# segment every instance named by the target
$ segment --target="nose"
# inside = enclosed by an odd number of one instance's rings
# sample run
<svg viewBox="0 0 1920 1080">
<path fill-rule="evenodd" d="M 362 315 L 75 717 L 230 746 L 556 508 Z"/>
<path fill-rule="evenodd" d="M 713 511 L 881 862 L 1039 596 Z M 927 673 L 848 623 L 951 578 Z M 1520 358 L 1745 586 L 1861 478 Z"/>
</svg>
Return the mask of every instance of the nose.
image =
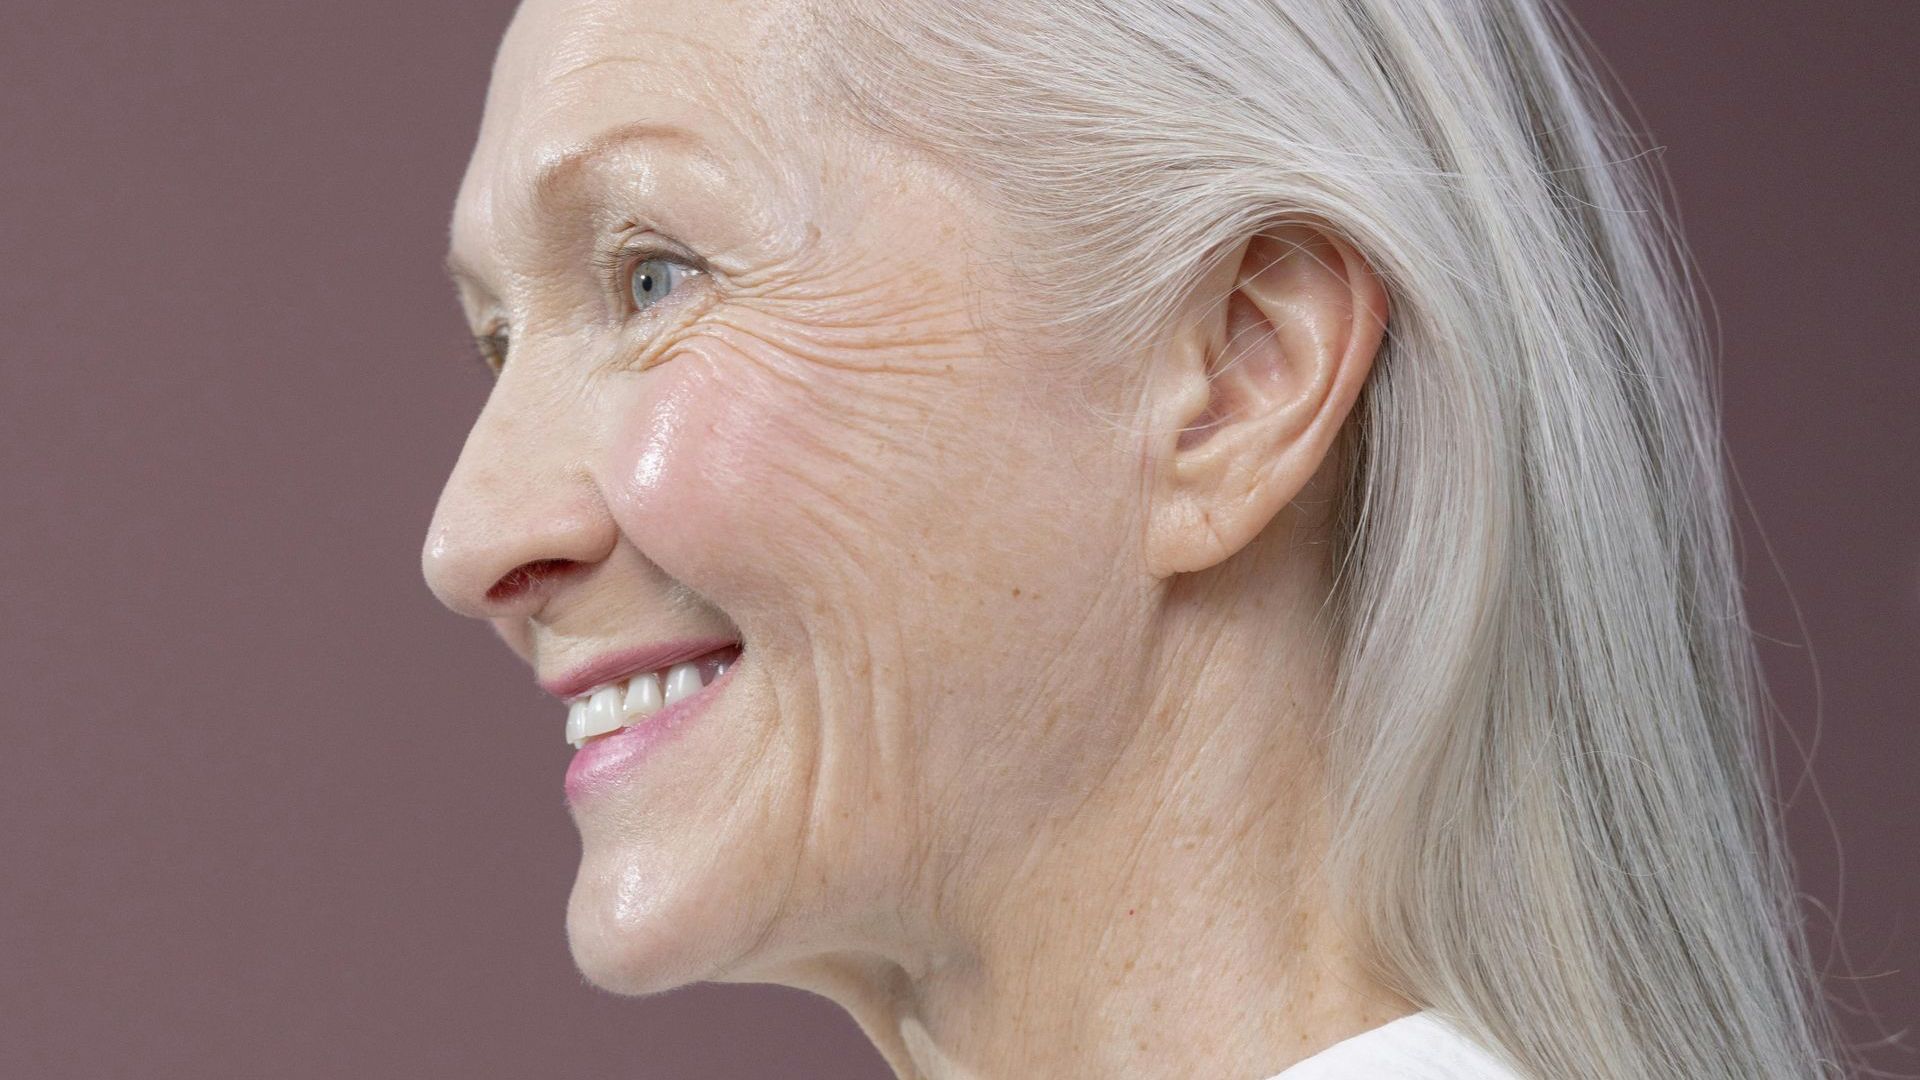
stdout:
<svg viewBox="0 0 1920 1080">
<path fill-rule="evenodd" d="M 617 540 L 617 529 L 590 474 L 580 464 L 583 454 L 569 434 L 582 426 L 517 408 L 504 375 L 473 427 L 441 496 L 422 551 L 422 571 L 431 590 L 444 605 L 459 613 L 485 619 L 535 616 L 571 576 L 607 559 Z"/>
</svg>

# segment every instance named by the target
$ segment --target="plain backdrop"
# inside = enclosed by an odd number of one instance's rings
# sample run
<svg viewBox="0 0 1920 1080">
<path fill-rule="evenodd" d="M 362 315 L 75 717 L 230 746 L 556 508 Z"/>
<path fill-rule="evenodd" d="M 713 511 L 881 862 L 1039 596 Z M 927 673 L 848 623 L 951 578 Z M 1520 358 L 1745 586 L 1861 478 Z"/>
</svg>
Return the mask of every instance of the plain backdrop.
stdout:
<svg viewBox="0 0 1920 1080">
<path fill-rule="evenodd" d="M 888 1074 L 852 1023 L 824 1000 L 776 988 L 701 986 L 637 1002 L 590 991 L 570 965 L 562 927 L 578 844 L 562 805 L 560 715 L 485 628 L 441 611 L 419 580 L 416 552 L 440 485 L 488 388 L 440 268 L 448 210 L 475 132 L 492 52 L 512 6 L 502 0 L 19 1 L 0 18 L 0 687 L 0 1077 L 408 1077 L 879 1078 Z M 1742 489 L 1746 581 L 1775 696 L 1790 826 L 1814 933 L 1839 997 L 1880 1017 L 1847 1017 L 1858 1039 L 1920 1018 L 1920 880 L 1916 880 L 1920 591 L 1915 285 L 1919 4 L 1581 0 L 1575 6 L 1657 137 L 1719 318 L 1728 434 Z"/>
</svg>

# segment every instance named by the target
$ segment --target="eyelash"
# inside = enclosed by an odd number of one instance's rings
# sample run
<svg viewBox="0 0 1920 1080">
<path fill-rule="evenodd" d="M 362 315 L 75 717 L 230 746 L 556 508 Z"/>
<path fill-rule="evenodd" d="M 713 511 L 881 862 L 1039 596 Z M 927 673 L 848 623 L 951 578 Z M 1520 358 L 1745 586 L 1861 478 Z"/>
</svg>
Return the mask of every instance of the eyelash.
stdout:
<svg viewBox="0 0 1920 1080">
<path fill-rule="evenodd" d="M 677 249 L 651 243 L 639 242 L 601 251 L 593 255 L 593 262 L 605 287 L 621 306 L 625 315 L 637 314 L 632 302 L 632 274 L 641 265 L 649 261 L 658 260 L 676 263 L 695 275 L 704 275 L 708 269 L 703 260 Z"/>
<path fill-rule="evenodd" d="M 606 288 L 615 296 L 627 315 L 638 314 L 632 307 L 630 275 L 641 265 L 652 260 L 670 261 L 683 266 L 693 275 L 704 275 L 709 270 L 703 260 L 680 251 L 653 244 L 630 244 L 594 253 L 592 262 Z M 484 366 L 497 377 L 505 366 L 511 339 L 504 322 L 496 322 L 473 338 Z"/>
<path fill-rule="evenodd" d="M 473 339 L 482 363 L 491 374 L 496 377 L 500 375 L 505 363 L 509 342 L 509 337 L 504 323 L 494 323 L 481 333 L 474 335 Z"/>
</svg>

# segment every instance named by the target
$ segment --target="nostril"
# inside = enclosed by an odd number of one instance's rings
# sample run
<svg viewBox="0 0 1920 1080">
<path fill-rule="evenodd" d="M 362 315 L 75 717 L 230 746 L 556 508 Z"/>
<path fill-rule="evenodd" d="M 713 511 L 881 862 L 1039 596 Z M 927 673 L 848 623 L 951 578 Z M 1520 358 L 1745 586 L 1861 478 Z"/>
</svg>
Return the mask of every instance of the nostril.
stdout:
<svg viewBox="0 0 1920 1080">
<path fill-rule="evenodd" d="M 549 579 L 560 577 L 582 565 L 574 560 L 559 558 L 551 558 L 527 562 L 517 567 L 504 576 L 487 591 L 486 598 L 489 602 L 500 603 L 513 599 Z"/>
</svg>

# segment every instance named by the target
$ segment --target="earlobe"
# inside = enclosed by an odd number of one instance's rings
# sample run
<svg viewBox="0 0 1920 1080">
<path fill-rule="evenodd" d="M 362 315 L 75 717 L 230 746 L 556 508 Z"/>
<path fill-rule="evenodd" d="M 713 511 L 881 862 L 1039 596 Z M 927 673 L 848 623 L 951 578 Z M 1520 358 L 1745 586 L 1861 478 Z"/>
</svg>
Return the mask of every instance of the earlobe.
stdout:
<svg viewBox="0 0 1920 1080">
<path fill-rule="evenodd" d="M 1387 303 L 1384 287 L 1362 256 L 1346 241 L 1314 225 L 1289 225 L 1264 232 L 1239 246 L 1196 288 L 1189 318 L 1173 345 L 1154 411 L 1158 423 L 1148 541 L 1149 566 L 1159 576 L 1201 570 L 1223 561 L 1252 541 L 1304 488 L 1321 467 L 1370 370 L 1384 333 Z"/>
</svg>

